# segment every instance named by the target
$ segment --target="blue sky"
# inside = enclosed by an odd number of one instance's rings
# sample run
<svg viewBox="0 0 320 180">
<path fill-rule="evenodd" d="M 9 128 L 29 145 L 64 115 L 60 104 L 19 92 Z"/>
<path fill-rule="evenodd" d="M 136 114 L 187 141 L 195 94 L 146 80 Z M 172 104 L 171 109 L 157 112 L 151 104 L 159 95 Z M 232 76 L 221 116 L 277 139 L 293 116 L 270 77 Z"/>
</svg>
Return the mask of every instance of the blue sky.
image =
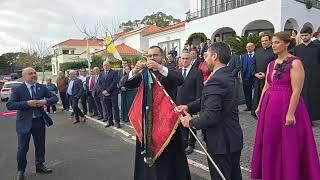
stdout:
<svg viewBox="0 0 320 180">
<path fill-rule="evenodd" d="M 124 21 L 130 20 L 141 19 L 146 15 L 159 11 L 172 15 L 177 18 L 185 19 L 185 13 L 189 8 L 189 0 L 0 0 L 0 54 L 8 52 L 15 52 L 29 46 L 32 42 L 43 41 L 53 44 L 71 38 L 82 38 L 84 37 L 77 29 L 73 21 L 73 16 L 79 25 L 85 24 L 89 28 L 94 26 L 99 21 L 106 25 L 119 24 Z"/>
</svg>

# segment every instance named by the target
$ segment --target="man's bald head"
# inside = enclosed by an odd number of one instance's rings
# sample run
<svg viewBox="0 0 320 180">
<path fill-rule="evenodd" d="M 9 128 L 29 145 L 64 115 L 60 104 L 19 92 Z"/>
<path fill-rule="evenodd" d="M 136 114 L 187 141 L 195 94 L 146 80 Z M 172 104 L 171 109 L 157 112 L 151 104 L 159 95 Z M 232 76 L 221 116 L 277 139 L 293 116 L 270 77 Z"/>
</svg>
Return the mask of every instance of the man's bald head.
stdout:
<svg viewBox="0 0 320 180">
<path fill-rule="evenodd" d="M 253 52 L 255 48 L 255 44 L 250 42 L 248 44 L 247 42 L 246 48 L 247 52 L 251 53 L 252 52 Z"/>
<path fill-rule="evenodd" d="M 31 68 L 32 67 L 28 67 L 22 70 L 22 76 L 25 82 L 30 83 L 28 84 L 33 84 L 37 82 L 37 75 L 35 69 Z"/>
</svg>

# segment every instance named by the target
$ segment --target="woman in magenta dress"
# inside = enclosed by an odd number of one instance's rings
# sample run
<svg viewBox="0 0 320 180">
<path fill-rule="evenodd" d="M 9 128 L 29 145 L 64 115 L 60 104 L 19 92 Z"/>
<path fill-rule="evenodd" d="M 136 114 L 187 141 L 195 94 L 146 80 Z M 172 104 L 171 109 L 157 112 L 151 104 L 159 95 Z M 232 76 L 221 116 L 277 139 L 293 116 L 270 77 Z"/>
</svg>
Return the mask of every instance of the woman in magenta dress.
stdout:
<svg viewBox="0 0 320 180">
<path fill-rule="evenodd" d="M 280 32 L 275 34 L 272 40 L 272 46 L 274 53 L 278 55 L 278 58 L 270 63 L 268 67 L 266 82 L 264 87 L 259 105 L 256 111 L 258 118 L 258 124 L 256 132 L 256 136 L 251 165 L 251 176 L 253 179 L 274 180 L 320 180 L 320 168 L 318 155 L 308 113 L 302 98 L 300 96 L 304 81 L 304 69 L 300 59 L 288 53 L 288 48 L 291 42 L 290 35 L 284 32 Z"/>
</svg>

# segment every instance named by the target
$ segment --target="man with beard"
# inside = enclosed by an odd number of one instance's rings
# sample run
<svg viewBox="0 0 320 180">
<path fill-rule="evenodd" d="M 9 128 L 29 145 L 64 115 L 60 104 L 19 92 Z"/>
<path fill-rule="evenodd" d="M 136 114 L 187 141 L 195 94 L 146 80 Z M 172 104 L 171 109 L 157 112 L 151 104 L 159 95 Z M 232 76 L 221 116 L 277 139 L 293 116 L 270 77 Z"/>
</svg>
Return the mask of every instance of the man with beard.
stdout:
<svg viewBox="0 0 320 180">
<path fill-rule="evenodd" d="M 272 49 L 271 44 L 271 39 L 270 35 L 266 34 L 265 34 L 261 36 L 261 43 L 262 47 L 258 49 L 255 53 L 253 63 L 253 68 L 252 68 L 254 76 L 255 76 L 254 81 L 254 87 L 253 106 L 251 112 L 252 115 L 256 117 L 255 112 L 255 111 L 258 106 L 260 99 L 262 90 L 264 86 L 265 82 L 266 73 L 269 62 L 270 62 L 275 59 L 275 56 Z"/>
<path fill-rule="evenodd" d="M 136 156 L 135 161 L 134 180 L 190 180 L 191 178 L 186 156 L 183 144 L 181 132 L 179 127 L 173 135 L 169 143 L 162 153 L 152 166 L 150 167 L 145 163 L 144 158 L 141 152 L 142 148 L 139 140 L 137 137 L 136 144 Z M 176 92 L 177 87 L 183 83 L 183 76 L 178 72 L 174 70 L 168 68 L 162 65 L 163 57 L 163 50 L 158 46 L 153 46 L 149 48 L 146 62 L 138 62 L 128 76 L 128 81 L 126 81 L 125 86 L 128 88 L 137 88 L 140 84 L 142 80 L 142 72 L 145 67 L 153 71 L 153 72 L 169 95 L 174 101 L 176 97 Z"/>
<path fill-rule="evenodd" d="M 186 105 L 177 106 L 176 110 L 186 115 L 180 119 L 183 126 L 188 128 L 190 127 L 198 129 L 206 130 L 206 140 L 205 140 L 208 153 L 212 157 L 226 179 L 231 180 L 242 180 L 240 165 L 240 161 L 241 151 L 243 147 L 243 134 L 239 122 L 237 93 L 235 79 L 227 65 L 230 59 L 231 54 L 229 46 L 222 42 L 218 42 L 211 45 L 208 50 L 206 58 L 206 62 L 213 75 L 209 79 L 204 87 L 200 98 Z M 218 180 L 222 179 L 210 161 L 208 162 L 211 178 L 213 180 Z M 192 116 L 188 113 L 195 113 L 200 112 L 199 117 L 192 118 Z"/>
<path fill-rule="evenodd" d="M 304 66 L 305 72 L 305 77 L 304 86 L 302 92 L 302 94 L 309 113 L 311 121 L 320 120 L 320 109 L 319 111 L 320 103 L 320 94 L 319 96 L 320 88 L 320 50 L 320 45 L 311 41 L 312 33 L 312 29 L 309 27 L 305 27 L 300 30 L 301 38 L 303 42 L 295 48 L 294 53 L 297 56 L 301 58 Z"/>
</svg>

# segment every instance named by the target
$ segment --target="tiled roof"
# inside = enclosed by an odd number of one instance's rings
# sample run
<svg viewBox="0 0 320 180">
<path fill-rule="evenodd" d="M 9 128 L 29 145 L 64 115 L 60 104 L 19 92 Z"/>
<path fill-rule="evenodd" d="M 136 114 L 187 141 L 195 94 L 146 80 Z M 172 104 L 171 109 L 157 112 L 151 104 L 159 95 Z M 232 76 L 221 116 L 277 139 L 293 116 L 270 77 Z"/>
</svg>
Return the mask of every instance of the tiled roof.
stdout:
<svg viewBox="0 0 320 180">
<path fill-rule="evenodd" d="M 167 31 L 179 28 L 184 27 L 186 22 L 184 21 L 181 22 L 173 25 L 168 26 L 164 28 L 162 28 L 158 30 L 153 31 L 145 34 L 145 36 L 148 36 L 149 35 L 158 33 Z"/>
<path fill-rule="evenodd" d="M 153 25 L 146 25 L 146 26 L 135 29 L 128 32 L 121 32 L 116 34 L 116 36 L 120 37 L 123 36 L 128 36 L 132 34 L 139 33 L 137 32 L 141 32 L 144 34 L 142 35 L 147 34 L 157 31 L 159 31 L 163 28 Z"/>
<path fill-rule="evenodd" d="M 69 39 L 67 40 L 62 42 L 53 46 L 53 47 L 56 46 L 87 46 L 87 40 L 79 39 Z M 88 45 L 91 46 L 103 46 L 103 40 L 101 39 L 97 39 L 99 40 L 88 40 Z"/>
<path fill-rule="evenodd" d="M 122 44 L 116 45 L 116 48 L 120 55 L 138 55 L 142 53 L 137 50 L 123 43 Z M 105 50 L 103 49 L 101 50 L 99 50 L 94 53 L 95 54 L 101 54 L 105 52 Z"/>
</svg>

